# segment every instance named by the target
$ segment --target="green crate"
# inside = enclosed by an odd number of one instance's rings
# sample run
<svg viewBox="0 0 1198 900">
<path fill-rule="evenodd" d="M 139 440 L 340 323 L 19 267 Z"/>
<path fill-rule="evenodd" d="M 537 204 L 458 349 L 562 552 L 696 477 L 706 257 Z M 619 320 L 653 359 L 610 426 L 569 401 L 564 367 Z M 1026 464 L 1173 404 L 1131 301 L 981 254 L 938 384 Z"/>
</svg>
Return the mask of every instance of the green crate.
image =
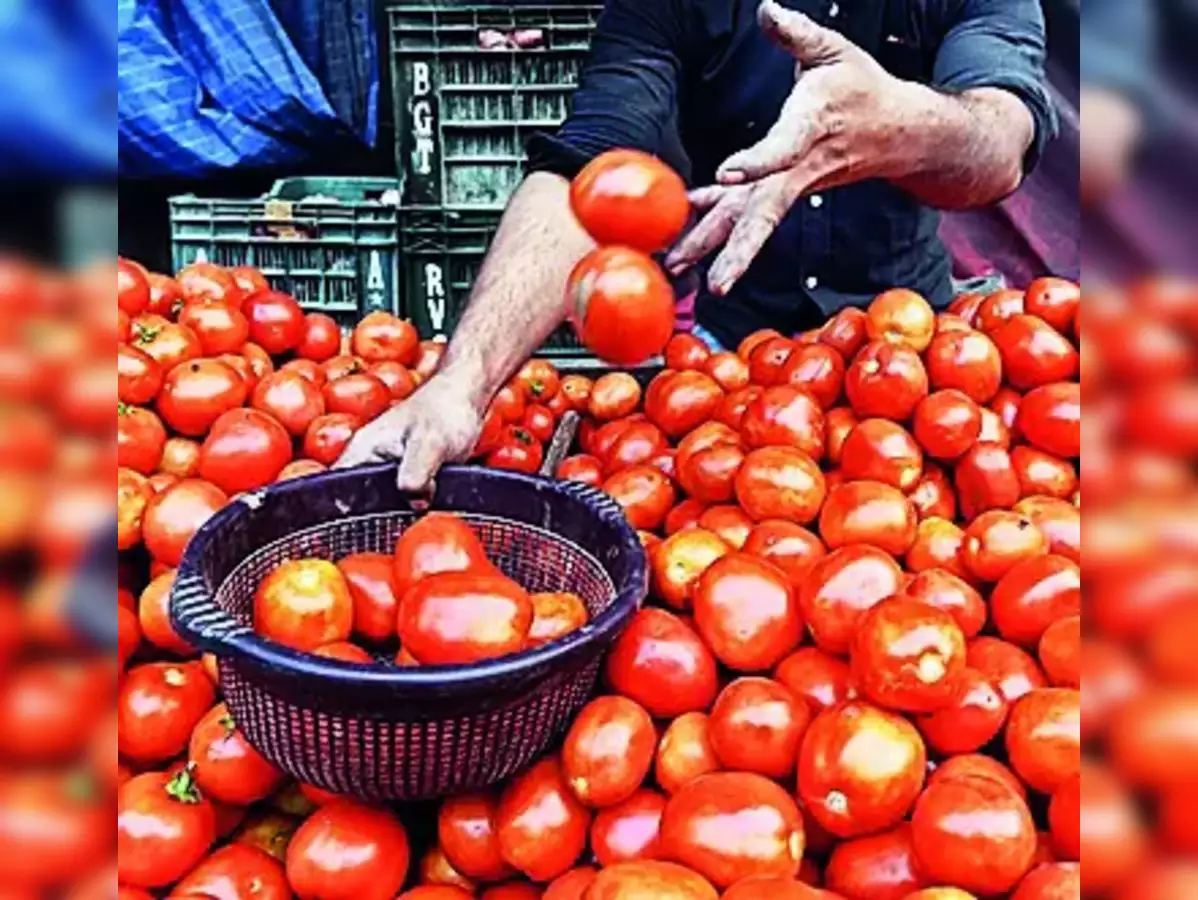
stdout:
<svg viewBox="0 0 1198 900">
<path fill-rule="evenodd" d="M 525 139 L 536 131 L 555 129 L 565 118 L 602 4 L 503 5 L 452 3 L 441 0 L 427 5 L 401 4 L 388 7 L 397 159 L 405 205 L 501 210 L 523 177 Z M 479 34 L 489 29 L 505 34 L 524 29 L 540 29 L 544 35 L 540 47 L 528 49 L 479 49 Z"/>
<path fill-rule="evenodd" d="M 465 308 L 482 262 L 500 221 L 501 213 L 481 211 L 454 211 L 427 209 L 404 209 L 401 215 L 400 240 L 403 262 L 403 314 L 412 321 L 423 339 L 451 335 Z M 553 334 L 538 354 L 542 357 L 572 361 L 575 367 L 588 365 L 593 359 L 579 342 L 571 326 L 566 324 Z"/>
<path fill-rule="evenodd" d="M 328 313 L 347 326 L 372 310 L 398 311 L 398 180 L 385 178 L 304 178 L 280 179 L 264 197 L 249 199 L 208 199 L 189 194 L 170 198 L 170 210 L 173 264 L 176 271 L 191 262 L 206 261 L 225 266 L 248 265 L 259 268 L 274 288 L 291 293 L 305 310 Z"/>
</svg>

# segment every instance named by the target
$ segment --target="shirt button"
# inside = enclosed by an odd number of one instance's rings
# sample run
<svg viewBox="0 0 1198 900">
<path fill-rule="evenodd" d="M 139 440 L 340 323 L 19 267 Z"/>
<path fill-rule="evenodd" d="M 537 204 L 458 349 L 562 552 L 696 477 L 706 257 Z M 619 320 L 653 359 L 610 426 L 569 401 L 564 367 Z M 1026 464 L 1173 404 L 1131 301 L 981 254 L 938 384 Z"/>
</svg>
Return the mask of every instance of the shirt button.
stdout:
<svg viewBox="0 0 1198 900">
<path fill-rule="evenodd" d="M 824 201 L 822 196 L 818 194 L 814 194 L 809 199 L 810 206 L 815 209 L 822 207 Z"/>
<path fill-rule="evenodd" d="M 828 15 L 830 18 L 834 18 L 838 16 L 840 9 L 838 3 L 834 2 L 830 5 L 828 11 Z"/>
<path fill-rule="evenodd" d="M 806 278 L 805 285 L 808 290 L 813 290 L 818 287 L 818 279 L 814 276 L 810 276 Z"/>
</svg>

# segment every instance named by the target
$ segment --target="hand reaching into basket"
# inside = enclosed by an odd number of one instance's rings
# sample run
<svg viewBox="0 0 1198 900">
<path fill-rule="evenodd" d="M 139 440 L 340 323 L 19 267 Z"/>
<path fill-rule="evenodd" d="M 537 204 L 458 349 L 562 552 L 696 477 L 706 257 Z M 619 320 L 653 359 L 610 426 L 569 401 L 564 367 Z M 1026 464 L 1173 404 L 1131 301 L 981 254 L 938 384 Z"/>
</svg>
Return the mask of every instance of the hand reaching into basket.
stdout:
<svg viewBox="0 0 1198 900">
<path fill-rule="evenodd" d="M 464 461 L 469 456 L 481 431 L 483 414 L 472 398 L 473 390 L 447 372 L 432 378 L 406 401 L 365 426 L 357 432 L 336 464 L 340 468 L 389 461 L 399 461 L 398 486 L 405 491 L 425 491 L 437 472 L 444 463 Z"/>
</svg>

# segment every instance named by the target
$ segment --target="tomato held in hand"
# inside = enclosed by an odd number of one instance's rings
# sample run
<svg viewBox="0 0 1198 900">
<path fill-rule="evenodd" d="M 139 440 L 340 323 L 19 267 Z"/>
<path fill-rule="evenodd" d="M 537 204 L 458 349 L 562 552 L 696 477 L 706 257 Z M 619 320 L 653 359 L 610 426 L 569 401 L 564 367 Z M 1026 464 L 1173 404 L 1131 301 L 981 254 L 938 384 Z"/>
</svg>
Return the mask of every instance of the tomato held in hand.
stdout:
<svg viewBox="0 0 1198 900">
<path fill-rule="evenodd" d="M 321 389 L 309 380 L 293 371 L 281 370 L 267 375 L 259 381 L 253 392 L 250 403 L 253 408 L 271 416 L 281 424 L 290 435 L 299 437 L 304 435 L 314 420 L 325 413 L 325 405 Z"/>
<path fill-rule="evenodd" d="M 896 826 L 907 815 L 923 787 L 927 754 L 921 737 L 909 720 L 861 701 L 851 700 L 827 709 L 813 720 L 802 743 L 798 764 L 798 792 L 805 808 L 819 824 L 834 835 L 847 839 Z"/>
<path fill-rule="evenodd" d="M 599 245 L 619 245 L 634 248 L 648 254 L 656 253 L 670 246 L 681 233 L 690 211 L 685 183 L 668 165 L 655 157 L 637 150 L 619 149 L 600 154 L 581 170 L 571 183 L 570 192 L 571 209 L 581 225 Z"/>
<path fill-rule="evenodd" d="M 228 503 L 228 496 L 216 486 L 204 480 L 187 478 L 179 481 L 154 496 L 147 506 L 143 519 L 143 541 L 154 559 L 167 566 L 177 567 L 181 561 L 185 547 L 204 522 Z"/>
<path fill-rule="evenodd" d="M 352 595 L 341 572 L 333 563 L 319 559 L 286 560 L 274 568 L 259 585 L 254 597 L 254 627 L 263 637 L 292 648 L 310 652 L 323 644 L 347 640 L 350 636 L 353 612 Z"/>
<path fill-rule="evenodd" d="M 276 356 L 295 349 L 304 337 L 306 332 L 305 316 L 298 304 L 290 295 L 278 291 L 268 290 L 256 293 L 246 299 L 241 308 L 249 323 L 250 340 L 262 347 L 268 354 Z"/>
<path fill-rule="evenodd" d="M 218 703 L 199 721 L 191 735 L 188 754 L 196 783 L 206 796 L 221 802 L 238 806 L 247 806 L 268 796 L 282 783 L 283 775 L 276 767 L 261 756 L 240 731 L 224 703 Z"/>
<path fill-rule="evenodd" d="M 231 494 L 263 487 L 275 480 L 282 468 L 291 460 L 292 446 L 289 434 L 273 417 L 254 409 L 235 409 L 221 415 L 214 423 L 200 450 L 199 472 L 202 477 Z"/>
<path fill-rule="evenodd" d="M 773 565 L 743 553 L 733 553 L 716 560 L 700 577 L 694 593 L 694 611 L 696 627 L 717 658 L 732 670 L 749 672 L 768 670 L 796 647 L 802 636 L 803 618 L 796 598 L 784 574 Z"/>
<path fill-rule="evenodd" d="M 507 863 L 534 880 L 549 881 L 570 869 L 585 849 L 591 818 L 589 813 L 575 797 L 568 786 L 559 759 L 550 756 L 514 778 L 503 792 L 496 817 L 497 838 L 501 855 Z"/>
<path fill-rule="evenodd" d="M 797 872 L 805 846 L 803 821 L 797 805 L 790 795 L 775 783 L 762 776 L 743 773 L 713 773 L 699 778 L 682 787 L 667 803 L 661 826 L 661 848 L 664 856 L 690 867 L 718 887 L 725 888 L 750 875 L 794 876 Z"/>
<path fill-rule="evenodd" d="M 400 605 L 398 631 L 401 643 L 418 662 L 425 665 L 466 664 L 519 652 L 525 646 L 534 615 L 528 593 L 505 576 L 449 572 L 426 577 L 407 590 Z"/>
<path fill-rule="evenodd" d="M 117 802 L 117 876 L 122 884 L 146 888 L 163 888 L 179 879 L 199 863 L 216 837 L 215 813 L 211 803 L 199 794 L 188 769 L 173 775 L 153 772 L 136 776 L 120 787 Z"/>
<path fill-rule="evenodd" d="M 406 831 L 398 819 L 389 811 L 340 798 L 322 806 L 301 825 L 289 843 L 286 858 L 287 879 L 296 895 L 304 900 L 390 900 L 398 894 L 406 879 L 409 867 L 410 849 Z"/>
<path fill-rule="evenodd" d="M 637 701 L 656 718 L 672 718 L 688 712 L 706 710 L 715 698 L 717 689 L 717 669 L 711 651 L 695 631 L 673 614 L 661 609 L 645 608 L 638 612 L 617 640 L 606 662 L 606 680 L 617 693 Z"/>
<path fill-rule="evenodd" d="M 592 701 L 583 708 L 568 731 L 561 753 L 563 775 L 574 794 L 582 803 L 593 808 L 606 808 L 623 802 L 633 795 L 644 780 L 652 764 L 656 745 L 656 735 L 650 715 L 636 702 L 621 696 L 605 696 Z"/>
<path fill-rule="evenodd" d="M 607 246 L 596 249 L 582 259 L 571 273 L 567 287 L 567 297 L 572 320 L 581 341 L 596 355 L 613 364 L 624 366 L 637 365 L 662 352 L 673 333 L 675 317 L 675 299 L 673 289 L 655 261 L 637 251 L 621 246 Z"/>
</svg>

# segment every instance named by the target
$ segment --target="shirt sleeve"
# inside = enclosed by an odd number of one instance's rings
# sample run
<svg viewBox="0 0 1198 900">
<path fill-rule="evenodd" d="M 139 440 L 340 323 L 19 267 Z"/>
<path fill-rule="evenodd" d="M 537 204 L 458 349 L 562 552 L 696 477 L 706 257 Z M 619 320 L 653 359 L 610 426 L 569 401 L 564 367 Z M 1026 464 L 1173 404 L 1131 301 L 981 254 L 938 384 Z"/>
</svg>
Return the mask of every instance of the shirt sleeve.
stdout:
<svg viewBox="0 0 1198 900">
<path fill-rule="evenodd" d="M 571 114 L 555 134 L 536 133 L 528 139 L 528 171 L 551 171 L 570 178 L 599 153 L 618 147 L 637 149 L 659 156 L 687 178 L 691 169 L 678 133 L 678 93 L 681 76 L 686 15 L 681 0 L 608 0 L 593 37 L 591 50 L 573 98 Z"/>
<path fill-rule="evenodd" d="M 1044 68 L 1046 48 L 1045 22 L 1040 0 L 956 0 L 949 4 L 953 18 L 935 61 L 932 83 L 939 88 L 955 91 L 984 87 L 1003 88 L 1020 98 L 1031 112 L 1035 127 L 1035 135 L 1024 161 L 1025 174 L 1033 169 L 1049 140 L 1057 134 L 1058 122 L 1055 108 L 1047 88 Z"/>
</svg>

